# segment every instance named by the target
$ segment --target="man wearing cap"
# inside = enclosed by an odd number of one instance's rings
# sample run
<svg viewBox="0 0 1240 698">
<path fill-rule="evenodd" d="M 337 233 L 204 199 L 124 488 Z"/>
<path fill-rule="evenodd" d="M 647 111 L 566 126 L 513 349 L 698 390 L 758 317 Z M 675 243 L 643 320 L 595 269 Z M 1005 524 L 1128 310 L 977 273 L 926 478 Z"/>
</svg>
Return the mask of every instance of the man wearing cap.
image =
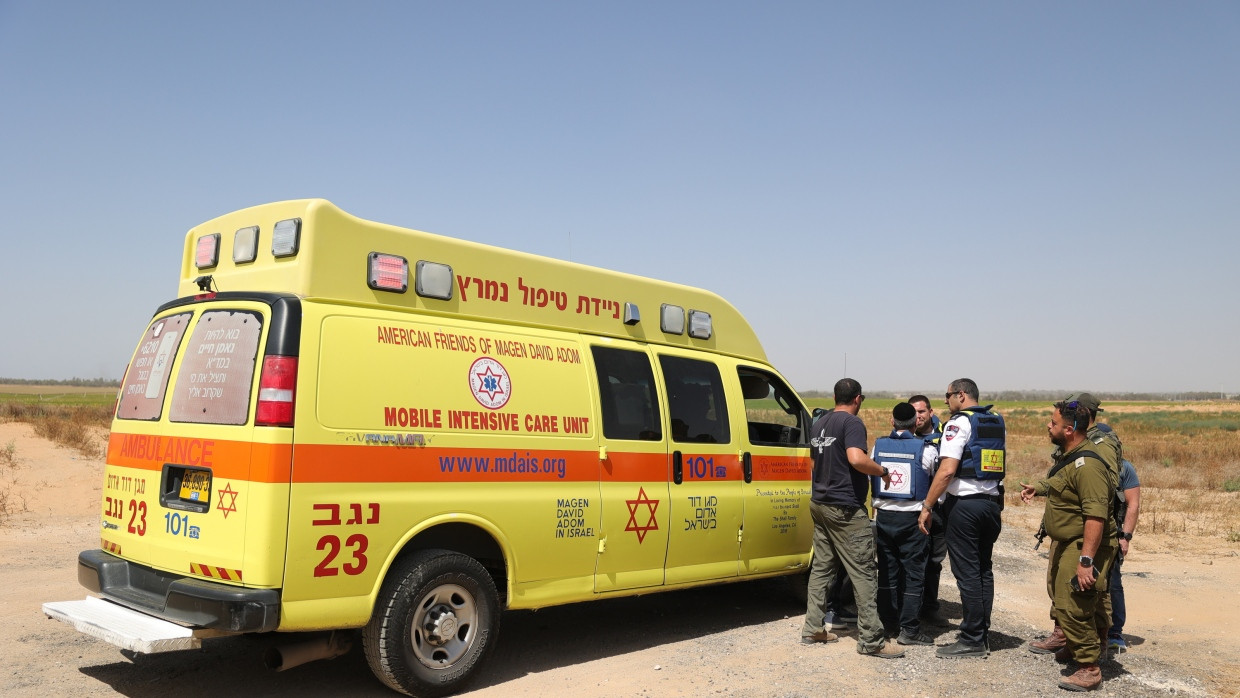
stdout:
<svg viewBox="0 0 1240 698">
<path fill-rule="evenodd" d="M 936 655 L 944 658 L 985 657 L 989 654 L 988 637 L 994 596 L 993 547 L 1001 531 L 1006 430 L 1002 417 L 988 406 L 978 405 L 979 392 L 975 381 L 964 378 L 952 382 L 945 397 L 951 416 L 945 425 L 940 447 L 940 461 L 917 522 L 922 533 L 929 533 L 933 504 L 946 492 L 947 497 L 944 503 L 946 541 L 952 569 L 960 594 L 963 616 L 956 643 L 936 649 Z"/>
<path fill-rule="evenodd" d="M 939 498 L 933 506 L 929 531 L 921 610 L 924 618 L 933 620 L 938 618 L 937 614 L 940 607 L 939 590 L 943 562 L 947 556 L 944 520 L 942 510 L 943 498 Z M 919 437 L 935 439 L 936 450 L 942 434 L 942 425 L 927 396 L 918 394 L 909 398 L 908 402 L 916 410 L 917 422 L 914 431 Z"/>
<path fill-rule="evenodd" d="M 834 385 L 835 409 L 819 417 L 811 426 L 812 491 L 809 509 L 814 524 L 813 553 L 807 589 L 807 610 L 800 641 L 806 644 L 834 642 L 839 638 L 824 627 L 826 596 L 842 566 L 853 583 L 858 613 L 857 652 L 887 659 L 903 657 L 904 651 L 886 639 L 876 606 L 877 585 L 874 536 L 865 503 L 869 490 L 869 475 L 881 477 L 884 485 L 890 485 L 890 473 L 867 456 L 867 429 L 857 414 L 864 399 L 860 385 L 855 379 L 843 378 Z"/>
<path fill-rule="evenodd" d="M 871 457 L 890 472 L 890 484 L 886 485 L 877 477 L 871 477 L 879 574 L 878 605 L 880 618 L 891 633 L 898 627 L 897 643 L 903 645 L 933 645 L 932 638 L 920 632 L 920 611 L 929 538 L 918 530 L 918 518 L 933 475 L 938 453 L 937 445 L 914 432 L 918 414 L 912 404 L 901 402 L 893 408 L 891 421 L 893 429 L 890 435 L 877 439 Z"/>
<path fill-rule="evenodd" d="M 1063 454 L 1056 459 L 1055 475 L 1031 484 L 1022 483 L 1021 497 L 1027 502 L 1040 495 L 1048 497 L 1044 521 L 1048 534 L 1056 542 L 1055 555 L 1050 559 L 1054 612 L 1067 644 L 1055 655 L 1060 661 L 1076 660 L 1078 670 L 1058 683 L 1061 688 L 1077 691 L 1093 690 L 1101 686 L 1102 677 L 1099 665 L 1110 620 L 1110 610 L 1107 600 L 1107 581 L 1114 558 L 1115 525 L 1111 509 L 1119 470 L 1113 450 L 1099 447 L 1086 436 L 1091 412 L 1079 400 L 1055 402 L 1048 428 L 1048 436 Z"/>
<path fill-rule="evenodd" d="M 1117 434 L 1107 425 L 1096 422 L 1098 412 L 1104 411 L 1099 400 L 1087 391 L 1069 395 L 1063 402 L 1070 405 L 1075 404 L 1085 408 L 1089 415 L 1089 427 L 1084 437 L 1094 444 L 1094 451 L 1107 451 L 1115 462 L 1120 463 L 1124 462 L 1121 442 Z M 1029 642 L 1030 652 L 1041 654 L 1055 653 L 1065 648 L 1066 640 L 1055 614 L 1055 609 L 1053 604 L 1049 614 L 1054 625 L 1052 633 L 1043 639 Z M 1053 564 L 1048 563 L 1047 582 L 1048 597 L 1053 600 L 1055 595 L 1052 572 Z M 1053 561 L 1057 554 L 1057 544 L 1053 536 L 1048 549 L 1048 561 Z M 1058 446 L 1051 455 L 1052 461 L 1057 463 L 1063 454 L 1062 448 Z M 1044 520 L 1038 534 L 1039 543 L 1046 534 L 1046 524 Z M 1048 478 L 1053 477 L 1056 471 L 1054 465 L 1048 473 Z"/>
</svg>

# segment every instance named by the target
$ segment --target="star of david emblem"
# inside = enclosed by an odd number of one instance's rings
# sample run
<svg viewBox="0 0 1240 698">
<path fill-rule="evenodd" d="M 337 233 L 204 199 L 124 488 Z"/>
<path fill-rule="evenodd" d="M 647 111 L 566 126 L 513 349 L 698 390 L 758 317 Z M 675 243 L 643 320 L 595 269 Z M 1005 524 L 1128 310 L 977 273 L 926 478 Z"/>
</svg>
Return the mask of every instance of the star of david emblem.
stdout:
<svg viewBox="0 0 1240 698">
<path fill-rule="evenodd" d="M 892 488 L 894 489 L 904 484 L 904 475 L 901 471 L 890 471 L 890 483 Z"/>
<path fill-rule="evenodd" d="M 231 483 L 226 483 L 225 488 L 219 491 L 220 498 L 216 508 L 222 512 L 226 519 L 229 514 L 237 511 L 236 500 L 239 492 L 232 490 Z M 227 496 L 228 506 L 224 505 Z"/>
<path fill-rule="evenodd" d="M 626 500 L 630 516 L 627 524 L 624 530 L 636 532 L 640 544 L 644 541 L 645 533 L 651 530 L 659 530 L 655 514 L 660 501 L 648 498 L 643 488 L 639 488 L 639 497 L 634 500 Z M 637 524 L 638 510 L 643 504 L 648 510 L 648 521 L 643 525 Z"/>
<path fill-rule="evenodd" d="M 493 373 L 490 366 L 487 366 L 486 371 L 476 374 L 479 378 L 481 383 L 480 392 L 486 392 L 490 398 L 494 399 L 495 395 L 503 392 L 500 382 L 500 377 Z"/>
</svg>

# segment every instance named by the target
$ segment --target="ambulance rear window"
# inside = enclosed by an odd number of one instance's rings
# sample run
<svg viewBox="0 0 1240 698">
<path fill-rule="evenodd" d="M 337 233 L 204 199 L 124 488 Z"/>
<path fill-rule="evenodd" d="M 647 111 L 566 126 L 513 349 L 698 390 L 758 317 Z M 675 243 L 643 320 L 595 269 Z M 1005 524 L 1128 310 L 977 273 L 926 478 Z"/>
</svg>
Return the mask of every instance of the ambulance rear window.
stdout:
<svg viewBox="0 0 1240 698">
<path fill-rule="evenodd" d="M 169 419 L 175 422 L 240 425 L 248 421 L 250 397 L 263 320 L 257 312 L 234 310 L 212 310 L 202 314 L 186 344 L 171 401 Z"/>
<path fill-rule="evenodd" d="M 137 352 L 126 373 L 117 410 L 117 418 L 152 421 L 160 419 L 163 402 L 171 372 L 172 361 L 183 338 L 191 313 L 185 313 L 159 318 L 153 321 L 143 336 Z"/>
</svg>

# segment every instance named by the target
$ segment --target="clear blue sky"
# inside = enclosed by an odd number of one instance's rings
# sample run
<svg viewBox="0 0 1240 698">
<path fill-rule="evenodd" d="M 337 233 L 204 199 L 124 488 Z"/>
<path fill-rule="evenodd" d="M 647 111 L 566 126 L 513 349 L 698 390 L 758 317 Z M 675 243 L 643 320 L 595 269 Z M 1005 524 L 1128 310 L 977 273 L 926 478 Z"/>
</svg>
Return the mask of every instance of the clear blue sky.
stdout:
<svg viewBox="0 0 1240 698">
<path fill-rule="evenodd" d="M 119 377 L 152 311 L 174 296 L 184 232 L 199 222 L 252 204 L 319 196 L 365 218 L 708 288 L 732 301 L 754 324 L 773 363 L 800 389 L 828 389 L 845 370 L 869 389 L 941 391 L 952 378 L 970 376 L 987 389 L 1240 390 L 1240 2 L 284 2 L 44 2 L 0 0 L 0 376 L 31 378 Z"/>
</svg>

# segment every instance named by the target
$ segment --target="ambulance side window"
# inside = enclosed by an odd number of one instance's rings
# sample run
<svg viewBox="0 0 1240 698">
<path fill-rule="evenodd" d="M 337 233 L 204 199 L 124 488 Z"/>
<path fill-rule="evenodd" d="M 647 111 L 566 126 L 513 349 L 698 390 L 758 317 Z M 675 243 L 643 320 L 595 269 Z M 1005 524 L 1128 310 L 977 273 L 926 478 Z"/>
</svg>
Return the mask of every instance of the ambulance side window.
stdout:
<svg viewBox="0 0 1240 698">
<path fill-rule="evenodd" d="M 728 415 L 720 373 L 716 365 L 709 362 L 664 355 L 659 358 L 666 382 L 671 422 L 672 440 L 678 442 L 713 443 L 730 443 Z"/>
<path fill-rule="evenodd" d="M 161 416 L 163 402 L 171 372 L 171 366 L 184 335 L 192 313 L 186 312 L 154 320 L 144 334 L 137 351 L 126 373 L 116 414 L 117 418 L 150 421 L 158 420 Z"/>
<path fill-rule="evenodd" d="M 738 370 L 738 377 L 744 398 L 749 440 L 752 444 L 765 445 L 805 445 L 804 436 L 808 431 L 809 417 L 792 390 L 774 375 L 757 369 L 741 366 Z"/>
<path fill-rule="evenodd" d="M 604 437 L 611 439 L 660 441 L 662 437 L 660 417 L 652 368 L 648 356 L 643 352 L 593 346 L 592 351 L 599 387 Z"/>
</svg>

